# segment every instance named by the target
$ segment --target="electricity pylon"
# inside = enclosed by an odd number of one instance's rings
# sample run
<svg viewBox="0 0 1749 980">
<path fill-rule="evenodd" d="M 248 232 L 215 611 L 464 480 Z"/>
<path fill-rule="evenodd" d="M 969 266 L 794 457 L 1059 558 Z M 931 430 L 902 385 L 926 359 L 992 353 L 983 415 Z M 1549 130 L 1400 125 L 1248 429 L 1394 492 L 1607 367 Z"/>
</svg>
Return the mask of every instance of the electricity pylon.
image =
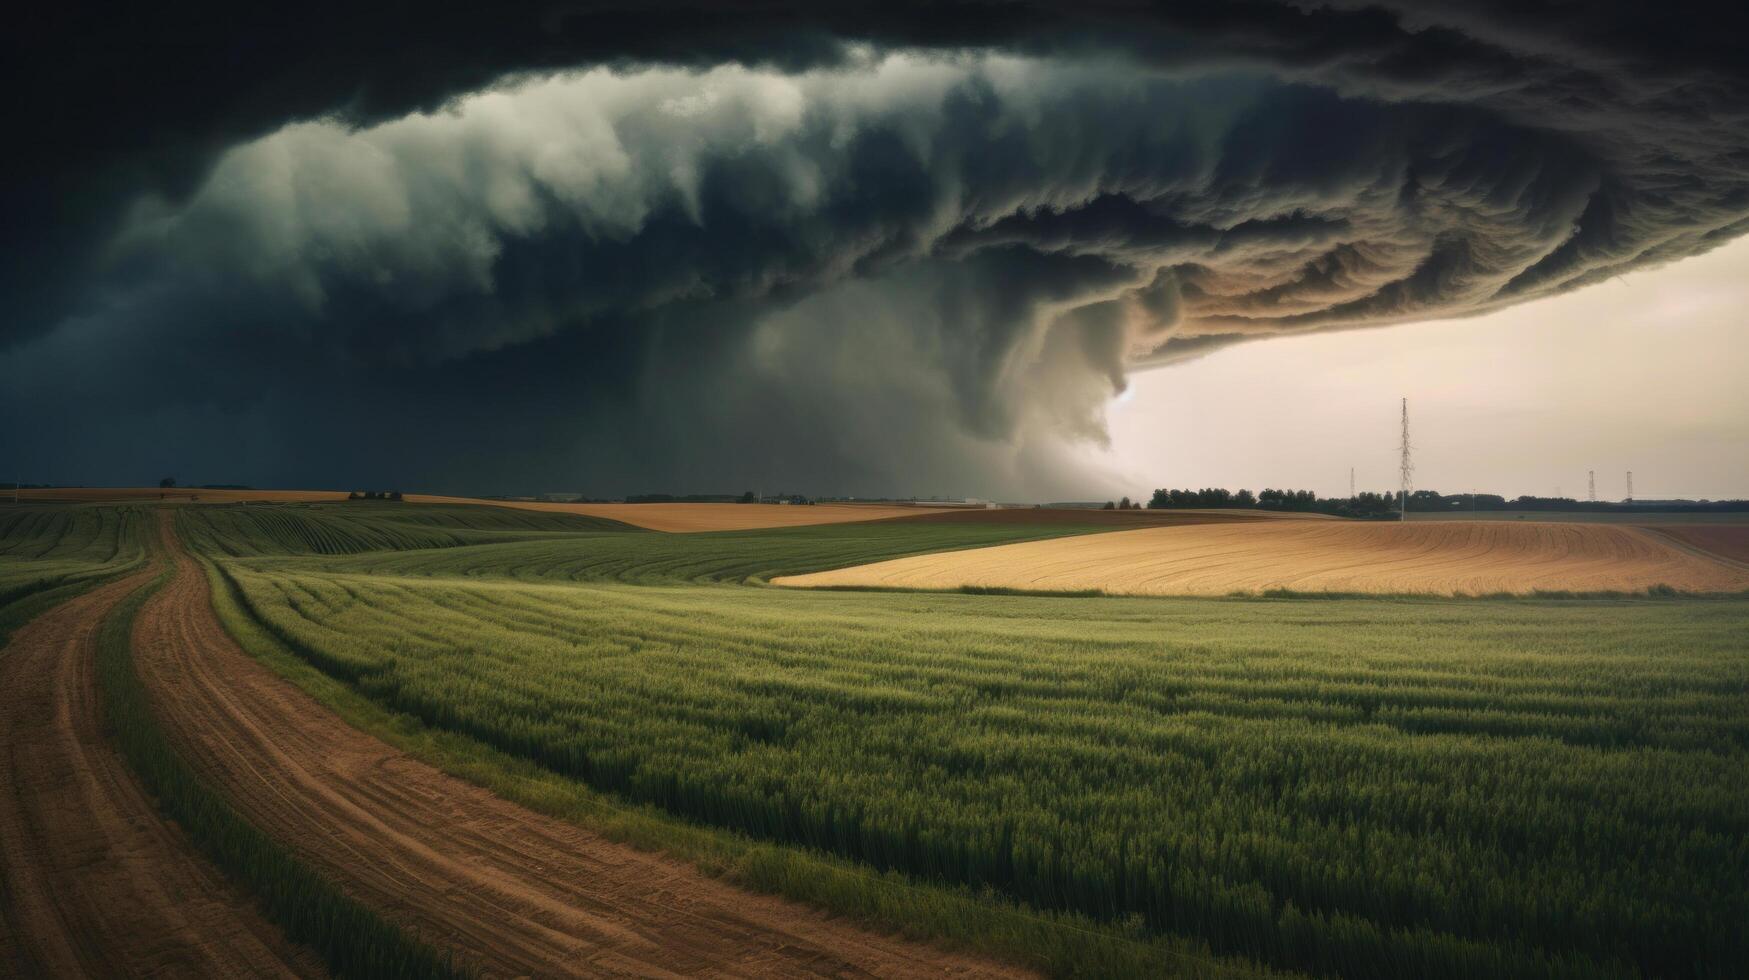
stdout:
<svg viewBox="0 0 1749 980">
<path fill-rule="evenodd" d="M 1407 502 L 1410 490 L 1413 467 L 1411 459 L 1411 448 L 1407 410 L 1407 401 L 1405 396 L 1402 400 L 1400 457 L 1401 509 L 1401 520 L 1407 522 Z"/>
</svg>

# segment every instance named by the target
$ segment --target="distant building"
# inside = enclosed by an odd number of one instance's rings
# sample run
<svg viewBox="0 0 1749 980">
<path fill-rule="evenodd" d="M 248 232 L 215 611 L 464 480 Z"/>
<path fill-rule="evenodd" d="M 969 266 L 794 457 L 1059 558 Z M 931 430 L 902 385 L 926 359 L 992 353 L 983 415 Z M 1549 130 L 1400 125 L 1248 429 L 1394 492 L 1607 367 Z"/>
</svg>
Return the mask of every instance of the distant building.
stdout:
<svg viewBox="0 0 1749 980">
<path fill-rule="evenodd" d="M 565 503 L 571 503 L 576 502 L 582 499 L 583 494 L 579 493 L 547 493 L 541 495 L 541 499 L 548 502 Z"/>
</svg>

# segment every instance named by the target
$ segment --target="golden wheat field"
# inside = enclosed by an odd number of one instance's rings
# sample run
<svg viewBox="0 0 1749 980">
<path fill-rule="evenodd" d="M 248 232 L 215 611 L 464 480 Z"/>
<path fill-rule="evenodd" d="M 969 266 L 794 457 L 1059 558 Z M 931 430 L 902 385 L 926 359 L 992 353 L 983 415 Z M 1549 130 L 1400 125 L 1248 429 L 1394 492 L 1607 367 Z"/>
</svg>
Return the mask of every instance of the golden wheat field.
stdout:
<svg viewBox="0 0 1749 980">
<path fill-rule="evenodd" d="M 1213 595 L 1281 589 L 1311 592 L 1454 594 L 1527 593 L 1537 591 L 1640 591 L 1659 585 L 1696 593 L 1749 590 L 1749 572 L 1685 551 L 1642 529 L 1605 525 L 1480 522 L 1353 523 L 1324 521 L 1273 521 L 1152 528 L 924 555 L 774 580 L 775 584 L 806 587 L 859 586 L 947 589 L 965 586 L 1050 591 L 1101 590 L 1116 594 Z"/>
</svg>

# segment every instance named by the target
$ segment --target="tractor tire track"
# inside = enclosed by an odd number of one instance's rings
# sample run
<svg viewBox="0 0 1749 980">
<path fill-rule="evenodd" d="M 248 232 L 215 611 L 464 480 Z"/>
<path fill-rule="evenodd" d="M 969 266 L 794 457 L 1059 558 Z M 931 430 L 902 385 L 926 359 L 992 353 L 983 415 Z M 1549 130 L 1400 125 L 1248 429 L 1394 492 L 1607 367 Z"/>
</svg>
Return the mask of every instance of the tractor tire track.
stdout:
<svg viewBox="0 0 1749 980">
<path fill-rule="evenodd" d="M 138 668 L 169 734 L 191 764 L 250 820 L 348 892 L 411 932 L 492 975 L 678 976 L 1013 976 L 1013 969 L 867 931 L 795 903 L 748 893 L 703 876 L 689 866 L 630 848 L 500 799 L 348 726 L 313 699 L 246 655 L 224 629 L 212 607 L 207 576 L 165 523 L 163 545 L 175 564 L 174 578 L 141 610 L 134 638 Z"/>
<path fill-rule="evenodd" d="M 18 630 L 0 656 L 0 757 L 5 763 L 4 789 L 0 791 L 0 904 L 0 972 L 26 976 L 291 977 L 325 975 L 313 952 L 291 945 L 218 870 L 202 859 L 179 830 L 166 821 L 105 736 L 97 684 L 96 643 L 100 626 L 124 598 L 150 581 L 159 569 L 155 566 L 66 601 Z"/>
</svg>

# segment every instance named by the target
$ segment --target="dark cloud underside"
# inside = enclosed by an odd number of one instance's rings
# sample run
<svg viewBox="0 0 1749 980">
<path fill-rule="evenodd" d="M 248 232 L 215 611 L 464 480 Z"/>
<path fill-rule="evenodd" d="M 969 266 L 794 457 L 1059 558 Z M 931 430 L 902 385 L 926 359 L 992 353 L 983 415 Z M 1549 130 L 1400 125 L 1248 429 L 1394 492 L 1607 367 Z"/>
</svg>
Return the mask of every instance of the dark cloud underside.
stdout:
<svg viewBox="0 0 1749 980">
<path fill-rule="evenodd" d="M 1204 4 L 1141 12 L 1128 4 L 785 5 L 574 5 L 530 19 L 379 6 L 330 17 L 288 12 L 40 14 L 13 36 L 31 140 L 12 157 L 4 280 L 14 308 L 0 337 L 0 411 L 33 421 L 8 451 L 51 479 L 130 480 L 163 466 L 263 482 L 384 482 L 463 490 L 701 488 L 763 484 L 821 491 L 1064 494 L 1098 477 L 1064 470 L 1075 445 L 1101 439 L 1100 409 L 1132 365 L 1188 357 L 1243 338 L 1478 313 L 1703 252 L 1749 229 L 1749 79 L 1734 47 L 1745 15 L 1665 4 Z"/>
</svg>

